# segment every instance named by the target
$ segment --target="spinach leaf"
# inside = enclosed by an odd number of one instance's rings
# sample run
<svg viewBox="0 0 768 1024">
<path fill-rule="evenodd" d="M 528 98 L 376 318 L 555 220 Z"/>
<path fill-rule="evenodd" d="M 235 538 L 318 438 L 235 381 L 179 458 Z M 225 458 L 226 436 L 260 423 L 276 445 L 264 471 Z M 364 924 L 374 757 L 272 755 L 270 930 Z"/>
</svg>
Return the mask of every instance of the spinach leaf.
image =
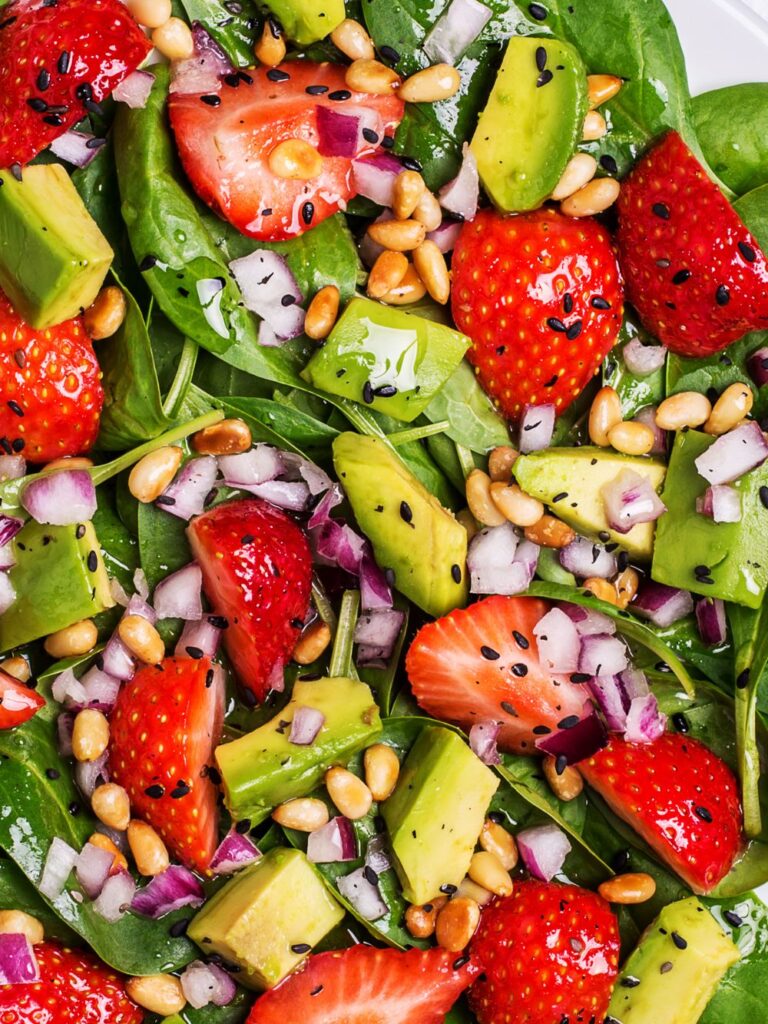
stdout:
<svg viewBox="0 0 768 1024">
<path fill-rule="evenodd" d="M 108 485 L 97 489 L 98 508 L 93 518 L 93 525 L 100 543 L 105 564 L 109 576 L 117 579 L 124 588 L 131 592 L 133 575 L 139 564 L 139 553 L 136 541 L 118 516 L 112 487 Z"/>
<path fill-rule="evenodd" d="M 758 695 L 763 681 L 768 675 L 768 623 L 764 606 L 757 610 L 729 603 L 727 607 L 728 619 L 732 631 L 735 651 L 735 707 L 738 766 L 742 789 L 742 802 L 746 835 L 752 837 L 761 835 L 762 826 L 759 784 L 761 772 L 760 754 L 757 742 L 757 723 Z"/>
<path fill-rule="evenodd" d="M 732 966 L 724 977 L 700 1019 L 699 1024 L 754 1024 L 765 1012 L 765 995 L 768 990 L 768 909 L 758 894 L 748 893 L 740 897 L 728 900 L 704 900 L 725 932 L 730 934 L 742 954 L 742 959 Z M 726 910 L 734 911 L 742 920 L 742 925 L 736 929 L 723 915 Z"/>
<path fill-rule="evenodd" d="M 701 148 L 711 168 L 736 195 L 741 195 L 768 183 L 768 82 L 740 84 L 718 89 L 694 97 L 692 104 L 694 123 Z"/>
<path fill-rule="evenodd" d="M 506 424 L 495 408 L 492 401 L 482 389 L 470 364 L 464 359 L 426 409 L 425 416 L 432 422 L 447 420 L 450 424 L 444 434 L 454 441 L 480 454 L 485 454 L 492 448 L 509 443 L 509 432 Z"/>
<path fill-rule="evenodd" d="M 734 202 L 734 208 L 764 249 L 768 248 L 768 185 L 762 185 L 743 196 Z"/>
<path fill-rule="evenodd" d="M 220 0 L 180 0 L 188 21 L 200 23 L 225 52 L 236 67 L 247 67 L 253 65 L 253 48 L 260 26 L 259 10 L 253 0 Z"/>
<path fill-rule="evenodd" d="M 55 939 L 68 944 L 79 944 L 81 938 L 61 920 L 51 909 L 28 879 L 12 860 L 2 856 L 0 860 L 0 905 L 4 909 L 21 910 L 35 917 L 43 924 L 46 939 Z"/>
<path fill-rule="evenodd" d="M 613 387 L 619 395 L 623 414 L 626 419 L 631 419 L 645 406 L 658 404 L 665 396 L 665 376 L 664 367 L 647 375 L 639 376 L 631 372 L 623 359 L 623 350 L 630 341 L 637 338 L 644 344 L 659 344 L 644 328 L 634 314 L 628 311 L 625 317 L 618 343 L 611 351 L 603 364 L 602 376 L 604 384 Z"/>
<path fill-rule="evenodd" d="M 666 391 L 668 395 L 691 390 L 714 396 L 720 393 L 731 384 L 741 382 L 751 387 L 755 396 L 754 413 L 759 417 L 768 414 L 768 386 L 757 389 L 746 368 L 747 358 L 768 341 L 768 332 L 751 332 L 722 351 L 706 358 L 698 359 L 689 358 L 670 353 L 667 358 L 666 375 Z"/>
<path fill-rule="evenodd" d="M 86 207 L 113 249 L 115 256 L 112 267 L 117 274 L 126 278 L 132 291 L 142 282 L 136 270 L 120 213 L 120 200 L 112 137 L 107 142 L 85 168 L 76 168 L 72 174 L 72 180 Z"/>
<path fill-rule="evenodd" d="M 181 568 L 193 559 L 186 535 L 187 522 L 166 512 L 155 505 L 140 503 L 138 509 L 138 543 L 142 567 L 145 573 L 150 589 L 171 573 Z"/>
<path fill-rule="evenodd" d="M 195 410 L 206 408 L 220 408 L 226 415 L 241 418 L 249 425 L 254 441 L 267 443 L 299 454 L 303 454 L 295 445 L 265 422 L 272 408 L 285 409 L 280 404 L 267 399 L 257 399 L 244 397 L 220 398 L 207 394 L 194 384 L 187 398 L 187 408 L 194 404 Z"/>
</svg>

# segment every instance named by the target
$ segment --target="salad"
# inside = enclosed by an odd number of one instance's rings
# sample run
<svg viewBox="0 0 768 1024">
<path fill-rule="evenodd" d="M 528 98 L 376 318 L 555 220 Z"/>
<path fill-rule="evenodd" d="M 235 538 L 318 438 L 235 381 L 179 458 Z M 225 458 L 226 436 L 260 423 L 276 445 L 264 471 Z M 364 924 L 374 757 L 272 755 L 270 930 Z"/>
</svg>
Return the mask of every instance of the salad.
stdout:
<svg viewBox="0 0 768 1024">
<path fill-rule="evenodd" d="M 768 84 L 743 84 L 690 98 L 678 35 L 662 0 L 347 0 L 0 0 L 0 1023 L 5 1024 L 696 1024 L 750 1024 L 763 1018 L 768 982 L 768 689 Z"/>
</svg>

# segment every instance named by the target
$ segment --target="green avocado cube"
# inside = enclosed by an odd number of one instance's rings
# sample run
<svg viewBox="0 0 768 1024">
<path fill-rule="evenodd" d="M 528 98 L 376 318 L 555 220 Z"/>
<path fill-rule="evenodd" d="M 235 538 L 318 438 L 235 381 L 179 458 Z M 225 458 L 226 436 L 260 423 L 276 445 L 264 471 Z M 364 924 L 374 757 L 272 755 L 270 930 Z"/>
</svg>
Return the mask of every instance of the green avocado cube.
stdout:
<svg viewBox="0 0 768 1024">
<path fill-rule="evenodd" d="M 344 0 L 266 0 L 266 6 L 279 22 L 288 38 L 302 46 L 306 46 L 324 39 L 345 19 L 345 7 Z"/>
<path fill-rule="evenodd" d="M 310 950 L 343 920 L 345 912 L 332 896 L 318 872 L 300 850 L 276 848 L 238 874 L 211 898 L 188 926 L 187 934 L 207 955 L 216 954 L 242 968 L 237 978 L 245 985 L 258 990 L 272 988 L 300 964 Z"/>
<path fill-rule="evenodd" d="M 491 800 L 499 785 L 499 779 L 473 752 L 457 733 L 444 727 L 428 725 L 422 729 L 402 768 L 395 791 L 380 808 L 388 829 L 395 868 L 402 885 L 405 899 L 412 903 L 421 905 L 436 897 L 444 885 L 458 886 L 466 875 Z"/>
<path fill-rule="evenodd" d="M 461 333 L 437 322 L 363 298 L 355 298 L 348 305 L 323 346 L 316 351 L 301 374 L 309 383 L 321 390 L 368 406 L 401 421 L 411 422 L 424 410 L 459 365 L 469 345 L 469 339 Z"/>
<path fill-rule="evenodd" d="M 42 164 L 25 167 L 20 182 L 8 171 L 0 172 L 0 286 L 22 317 L 35 329 L 43 329 L 72 318 L 91 305 L 99 292 L 113 259 L 112 249 L 91 216 L 63 167 L 58 164 Z"/>
</svg>

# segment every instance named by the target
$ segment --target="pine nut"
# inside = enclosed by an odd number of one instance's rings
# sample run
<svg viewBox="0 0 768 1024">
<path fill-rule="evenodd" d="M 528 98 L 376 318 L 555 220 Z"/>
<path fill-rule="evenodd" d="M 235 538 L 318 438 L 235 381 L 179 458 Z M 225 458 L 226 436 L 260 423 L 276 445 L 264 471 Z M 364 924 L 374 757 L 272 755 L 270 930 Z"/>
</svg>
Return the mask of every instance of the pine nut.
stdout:
<svg viewBox="0 0 768 1024">
<path fill-rule="evenodd" d="M 195 452 L 214 456 L 239 454 L 249 450 L 252 443 L 252 436 L 250 428 L 242 419 L 234 418 L 220 421 L 197 432 L 190 439 L 191 446 Z"/>
<path fill-rule="evenodd" d="M 478 532 L 477 522 L 468 508 L 458 511 L 455 517 L 459 523 L 463 526 L 467 534 L 469 542 Z"/>
<path fill-rule="evenodd" d="M 633 421 L 626 421 L 617 424 L 610 429 L 608 433 L 609 443 L 615 450 L 628 455 L 645 455 L 651 451 L 655 443 L 655 435 L 653 430 L 644 423 Z"/>
<path fill-rule="evenodd" d="M 118 636 L 133 655 L 144 664 L 156 665 L 161 662 L 165 654 L 165 643 L 157 630 L 147 619 L 139 615 L 125 615 L 118 624 Z"/>
<path fill-rule="evenodd" d="M 608 603 L 618 606 L 618 595 L 614 586 L 608 581 L 604 579 L 595 577 L 596 578 L 587 578 L 582 584 L 583 589 L 590 591 L 596 597 Z"/>
<path fill-rule="evenodd" d="M 603 212 L 613 205 L 619 196 L 620 190 L 619 182 L 612 178 L 605 177 L 594 179 L 561 203 L 561 211 L 564 215 L 576 218 L 595 216 Z"/>
<path fill-rule="evenodd" d="M 84 456 L 65 456 L 51 461 L 43 467 L 43 472 L 54 472 L 62 470 L 66 470 L 70 471 L 87 469 L 91 468 L 94 464 L 92 460 Z"/>
<path fill-rule="evenodd" d="M 459 885 L 454 898 L 467 897 L 475 901 L 482 908 L 494 899 L 494 894 L 479 885 L 467 876 L 462 881 Z"/>
<path fill-rule="evenodd" d="M 412 264 L 409 264 L 405 274 L 400 283 L 395 287 L 381 296 L 380 301 L 385 304 L 398 306 L 411 304 L 423 298 L 426 293 L 426 288 Z"/>
<path fill-rule="evenodd" d="M 290 180 L 308 180 L 319 176 L 323 169 L 323 159 L 317 149 L 303 139 L 296 138 L 284 140 L 276 145 L 270 152 L 268 160 L 269 167 L 273 174 L 280 178 Z"/>
<path fill-rule="evenodd" d="M 91 619 L 83 619 L 50 635 L 44 641 L 44 649 L 52 657 L 58 660 L 84 654 L 93 649 L 98 639 L 98 630 Z"/>
<path fill-rule="evenodd" d="M 638 571 L 631 567 L 629 567 L 618 575 L 614 583 L 617 594 L 617 603 L 620 608 L 625 609 L 635 597 L 639 589 L 640 577 Z"/>
<path fill-rule="evenodd" d="M 588 427 L 589 436 L 592 443 L 601 447 L 610 447 L 608 435 L 611 429 L 623 421 L 621 404 L 618 394 L 612 387 L 604 386 L 597 393 L 592 403 L 589 414 Z"/>
<path fill-rule="evenodd" d="M 347 769 L 337 766 L 326 771 L 324 781 L 330 797 L 336 807 L 343 815 L 351 820 L 357 820 L 365 816 L 371 808 L 373 798 L 371 792 L 363 781 Z"/>
<path fill-rule="evenodd" d="M 480 907 L 475 900 L 465 897 L 454 897 L 438 913 L 435 932 L 438 945 L 452 952 L 459 952 L 466 947 L 474 934 L 480 921 Z"/>
<path fill-rule="evenodd" d="M 304 832 L 312 832 L 320 828 L 329 821 L 329 813 L 326 804 L 321 800 L 314 798 L 298 798 L 287 801 L 276 808 L 272 813 L 272 818 L 281 826 Z"/>
<path fill-rule="evenodd" d="M 544 513 L 544 506 L 540 501 L 528 495 L 516 484 L 507 485 L 500 482 L 495 482 L 490 484 L 490 496 L 496 507 L 509 522 L 521 527 L 531 526 L 538 522 Z"/>
<path fill-rule="evenodd" d="M 600 884 L 597 891 L 607 902 L 619 904 L 637 904 L 645 902 L 653 897 L 656 891 L 656 883 L 652 876 L 645 873 L 628 873 L 623 875 L 618 875 Z"/>
<path fill-rule="evenodd" d="M 590 110 L 585 117 L 582 133 L 582 137 L 584 141 L 595 141 L 603 138 L 607 133 L 607 124 L 605 119 L 602 114 L 595 110 Z"/>
<path fill-rule="evenodd" d="M 133 466 L 128 479 L 128 488 L 132 496 L 142 503 L 150 503 L 156 500 L 170 484 L 181 464 L 184 454 L 182 448 L 175 446 L 164 446 L 145 456 Z"/>
<path fill-rule="evenodd" d="M 110 873 L 113 874 L 121 870 L 128 870 L 128 862 L 124 855 L 110 838 L 106 835 L 100 832 L 94 832 L 90 837 L 88 842 L 97 847 L 112 855 L 114 859 L 112 868 Z"/>
<path fill-rule="evenodd" d="M 32 674 L 29 664 L 26 659 L 20 656 L 16 656 L 5 659 L 0 663 L 0 671 L 2 671 L 23 683 L 29 682 Z"/>
<path fill-rule="evenodd" d="M 398 90 L 399 98 L 407 102 L 416 103 L 434 103 L 454 96 L 459 90 L 461 86 L 461 77 L 456 68 L 449 64 L 439 63 L 415 73 L 405 80 Z"/>
<path fill-rule="evenodd" d="M 396 753 L 391 747 L 383 743 L 379 743 L 367 748 L 364 754 L 364 762 L 365 780 L 374 800 L 378 802 L 383 802 L 392 794 L 397 783 L 400 771 L 400 763 Z"/>
<path fill-rule="evenodd" d="M 435 242 L 427 239 L 413 251 L 414 265 L 430 296 L 440 304 L 446 304 L 450 296 L 450 278 L 444 255 Z"/>
<path fill-rule="evenodd" d="M 170 974 L 158 974 L 131 978 L 126 983 L 125 987 L 128 995 L 138 1006 L 148 1011 L 162 1016 L 166 1016 L 178 1013 L 186 1007 L 186 1001 L 179 978 Z"/>
<path fill-rule="evenodd" d="M 370 272 L 367 284 L 367 294 L 372 298 L 378 299 L 382 297 L 400 284 L 408 270 L 409 266 L 408 260 L 404 253 L 386 250 L 380 254 Z"/>
<path fill-rule="evenodd" d="M 298 641 L 294 649 L 292 660 L 300 665 L 309 665 L 318 659 L 327 648 L 331 640 L 331 631 L 328 625 L 322 620 L 318 620 L 307 628 Z"/>
<path fill-rule="evenodd" d="M 658 427 L 664 430 L 678 431 L 686 427 L 692 428 L 700 426 L 708 420 L 712 411 L 712 406 L 706 396 L 696 392 L 691 391 L 675 394 L 665 399 L 658 407 L 656 413 L 656 422 Z"/>
<path fill-rule="evenodd" d="M 588 98 L 590 109 L 596 108 L 607 102 L 615 96 L 620 90 L 623 84 L 622 79 L 612 75 L 604 74 L 596 74 L 587 76 Z"/>
<path fill-rule="evenodd" d="M 130 0 L 128 5 L 131 13 L 137 22 L 145 28 L 155 29 L 165 24 L 171 16 L 172 12 L 171 0 Z"/>
<path fill-rule="evenodd" d="M 492 481 L 508 483 L 511 478 L 512 467 L 519 456 L 519 452 L 511 446 L 507 445 L 495 447 L 489 454 L 488 459 L 488 473 Z"/>
<path fill-rule="evenodd" d="M 469 510 L 477 522 L 489 527 L 493 527 L 502 525 L 507 521 L 506 517 L 499 509 L 491 497 L 491 481 L 489 476 L 480 469 L 475 469 L 468 475 L 466 482 L 466 494 Z"/>
<path fill-rule="evenodd" d="M 594 157 L 586 153 L 577 153 L 568 163 L 559 181 L 551 195 L 552 200 L 562 201 L 575 193 L 594 178 L 598 164 Z"/>
<path fill-rule="evenodd" d="M 360 92 L 375 95 L 390 95 L 398 89 L 401 83 L 401 78 L 395 71 L 374 59 L 357 59 L 347 69 L 345 75 L 345 82 L 349 89 Z"/>
<path fill-rule="evenodd" d="M 751 411 L 754 400 L 752 391 L 748 385 L 741 383 L 734 383 L 724 390 L 715 403 L 711 413 L 704 426 L 704 431 L 709 434 L 719 436 L 735 428 L 741 421 Z"/>
<path fill-rule="evenodd" d="M 154 30 L 151 35 L 151 40 L 156 49 L 169 60 L 180 60 L 192 58 L 195 48 L 190 28 L 181 18 L 171 17 L 165 23 Z"/>
<path fill-rule="evenodd" d="M 20 934 L 25 936 L 33 946 L 44 941 L 44 929 L 42 923 L 35 917 L 21 910 L 0 910 L 0 934 Z"/>
<path fill-rule="evenodd" d="M 407 252 L 415 249 L 424 242 L 426 231 L 424 226 L 413 220 L 391 220 L 372 223 L 368 229 L 368 235 L 375 242 L 387 249 L 399 252 Z"/>
<path fill-rule="evenodd" d="M 429 190 L 425 190 L 420 199 L 418 204 L 412 214 L 413 219 L 424 225 L 426 231 L 429 232 L 436 230 L 442 222 L 443 216 L 442 209 L 437 199 Z"/>
<path fill-rule="evenodd" d="M 526 539 L 540 546 L 556 549 L 564 548 L 573 541 L 576 535 L 573 529 L 557 518 L 545 513 L 536 523 L 524 529 Z"/>
<path fill-rule="evenodd" d="M 544 758 L 543 771 L 546 779 L 553 793 L 560 801 L 569 802 L 579 796 L 583 789 L 583 779 L 578 769 L 570 765 L 566 765 L 558 772 L 558 759 L 550 754 Z"/>
<path fill-rule="evenodd" d="M 126 299 L 122 289 L 116 286 L 107 286 L 101 290 L 93 303 L 86 311 L 84 315 L 84 323 L 86 331 L 92 340 L 100 340 L 108 338 L 115 334 L 124 322 L 127 311 Z"/>
<path fill-rule="evenodd" d="M 405 914 L 405 924 L 412 937 L 424 939 L 431 937 L 435 931 L 437 916 L 447 902 L 447 897 L 439 896 L 427 904 L 421 905 L 410 905 Z"/>
<path fill-rule="evenodd" d="M 91 798 L 91 806 L 96 817 L 106 826 L 122 832 L 127 829 L 130 819 L 130 801 L 127 791 L 121 786 L 114 783 L 106 783 L 96 788 Z"/>
<path fill-rule="evenodd" d="M 155 829 L 144 821 L 134 819 L 128 824 L 127 835 L 128 843 L 139 874 L 152 877 L 161 873 L 169 867 L 169 855 L 165 843 Z"/>
<path fill-rule="evenodd" d="M 287 50 L 283 35 L 279 27 L 274 20 L 269 17 L 265 20 L 262 33 L 254 48 L 254 54 L 260 63 L 268 67 L 277 67 L 285 58 Z"/>
<path fill-rule="evenodd" d="M 512 893 L 513 887 L 512 880 L 508 872 L 495 854 L 487 851 L 481 851 L 473 854 L 468 873 L 470 878 L 479 885 L 498 896 L 506 896 Z"/>
<path fill-rule="evenodd" d="M 91 708 L 87 708 L 79 711 L 74 720 L 72 739 L 73 756 L 80 762 L 91 762 L 97 760 L 107 749 L 110 733 L 108 720 L 101 711 Z"/>
<path fill-rule="evenodd" d="M 314 340 L 322 340 L 328 336 L 336 322 L 338 316 L 340 301 L 340 291 L 335 285 L 327 285 L 320 289 L 313 298 L 307 310 L 304 327 L 304 333 Z"/>
<path fill-rule="evenodd" d="M 372 60 L 376 57 L 372 40 L 366 30 L 358 21 L 347 18 L 342 21 L 330 35 L 331 41 L 342 53 L 352 61 L 361 59 Z"/>
<path fill-rule="evenodd" d="M 397 176 L 393 188 L 393 201 L 392 208 L 396 218 L 403 220 L 410 218 L 414 212 L 426 188 L 424 181 L 420 173 L 412 170 L 404 170 Z"/>
<path fill-rule="evenodd" d="M 490 818 L 486 818 L 479 839 L 479 844 L 483 850 L 494 855 L 505 870 L 510 871 L 515 867 L 518 861 L 518 851 L 514 836 Z M 474 881 L 479 881 L 472 876 Z"/>
</svg>

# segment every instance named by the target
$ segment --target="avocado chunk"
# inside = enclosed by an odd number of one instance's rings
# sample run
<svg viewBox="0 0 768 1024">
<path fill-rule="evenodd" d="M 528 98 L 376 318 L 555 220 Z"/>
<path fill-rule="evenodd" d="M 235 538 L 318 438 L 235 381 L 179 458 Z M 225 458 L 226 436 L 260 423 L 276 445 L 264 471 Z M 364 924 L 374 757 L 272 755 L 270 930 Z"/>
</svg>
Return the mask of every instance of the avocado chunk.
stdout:
<svg viewBox="0 0 768 1024">
<path fill-rule="evenodd" d="M 218 747 L 215 756 L 224 786 L 226 806 L 235 820 L 249 819 L 253 824 L 264 820 L 275 806 L 287 800 L 308 794 L 320 783 L 327 769 L 333 765 L 346 764 L 355 753 L 371 743 L 381 731 L 380 715 L 370 688 L 362 682 L 345 678 L 324 678 L 314 681 L 298 680 L 294 687 L 291 700 L 274 718 L 247 735 Z M 314 742 L 307 746 L 290 742 L 291 723 L 297 710 L 303 707 L 319 710 L 324 716 L 324 723 Z"/>
<path fill-rule="evenodd" d="M 396 419 L 407 422 L 414 420 L 429 404 L 459 365 L 469 345 L 467 337 L 446 325 L 363 298 L 355 298 L 348 305 L 323 346 L 316 351 L 301 374 L 309 383 L 320 390 L 367 405 Z"/>
<path fill-rule="evenodd" d="M 82 619 L 93 617 L 114 604 L 99 542 L 92 523 L 62 526 L 44 525 L 30 520 L 12 541 L 16 565 L 8 572 L 17 597 L 13 605 L 0 616 L 0 653 L 12 649 L 62 629 Z"/>
<path fill-rule="evenodd" d="M 405 899 L 416 904 L 423 904 L 436 897 L 444 885 L 458 886 L 467 873 L 489 804 L 499 785 L 499 779 L 486 767 L 457 733 L 447 728 L 429 725 L 424 727 L 404 762 L 395 792 L 380 808 L 388 829 L 395 868 L 401 882 Z"/>
<path fill-rule="evenodd" d="M 92 304 L 102 285 L 113 259 L 112 249 L 89 213 L 64 168 L 57 164 L 26 166 L 20 182 L 10 172 L 0 171 L 0 286 L 22 317 L 35 329 L 42 329 L 72 318 Z"/>
<path fill-rule="evenodd" d="M 726 971 L 741 958 L 739 950 L 723 932 L 712 915 L 694 896 L 668 905 L 641 938 L 640 943 L 625 963 L 613 993 L 606 1021 L 614 1020 L 623 1024 L 696 1024 Z"/>
<path fill-rule="evenodd" d="M 241 968 L 238 981 L 259 991 L 273 987 L 300 964 L 310 950 L 341 922 L 345 912 L 332 896 L 319 874 L 302 852 L 296 849 L 276 848 L 238 874 L 211 898 L 188 926 L 187 934 L 207 955 L 216 954 Z"/>
<path fill-rule="evenodd" d="M 654 541 L 654 523 L 637 524 L 625 535 L 610 529 L 605 513 L 600 490 L 627 469 L 646 477 L 657 492 L 664 480 L 667 467 L 660 461 L 646 457 L 626 456 L 615 451 L 598 447 L 552 448 L 522 456 L 515 462 L 513 471 L 520 487 L 529 494 L 550 506 L 556 515 L 582 533 L 589 535 L 610 534 L 610 540 L 618 544 L 632 556 L 640 560 L 651 560 Z"/>
<path fill-rule="evenodd" d="M 345 9 L 344 0 L 266 0 L 266 6 L 279 22 L 288 38 L 302 46 L 306 46 L 321 40 L 335 29 L 345 17 Z"/>
<path fill-rule="evenodd" d="M 760 490 L 768 484 L 768 462 L 753 470 L 731 485 L 741 494 L 741 521 L 734 523 L 717 523 L 712 519 L 696 512 L 696 499 L 705 493 L 709 483 L 696 471 L 695 460 L 717 439 L 699 431 L 690 430 L 676 435 L 662 498 L 668 510 L 658 521 L 651 575 L 658 582 L 754 608 L 760 607 L 768 585 L 768 514 L 760 498 Z"/>
<path fill-rule="evenodd" d="M 410 472 L 397 455 L 381 439 L 343 432 L 333 442 L 334 464 L 360 527 L 372 543 L 378 564 L 394 573 L 394 586 L 428 614 L 438 617 L 466 603 L 468 596 L 466 565 L 467 534 L 464 528 Z"/>
<path fill-rule="evenodd" d="M 480 117 L 471 145 L 483 185 L 496 206 L 504 213 L 538 209 L 554 190 L 579 143 L 588 106 L 586 69 L 577 51 L 567 43 L 556 39 L 512 36 L 486 107 Z"/>
</svg>

